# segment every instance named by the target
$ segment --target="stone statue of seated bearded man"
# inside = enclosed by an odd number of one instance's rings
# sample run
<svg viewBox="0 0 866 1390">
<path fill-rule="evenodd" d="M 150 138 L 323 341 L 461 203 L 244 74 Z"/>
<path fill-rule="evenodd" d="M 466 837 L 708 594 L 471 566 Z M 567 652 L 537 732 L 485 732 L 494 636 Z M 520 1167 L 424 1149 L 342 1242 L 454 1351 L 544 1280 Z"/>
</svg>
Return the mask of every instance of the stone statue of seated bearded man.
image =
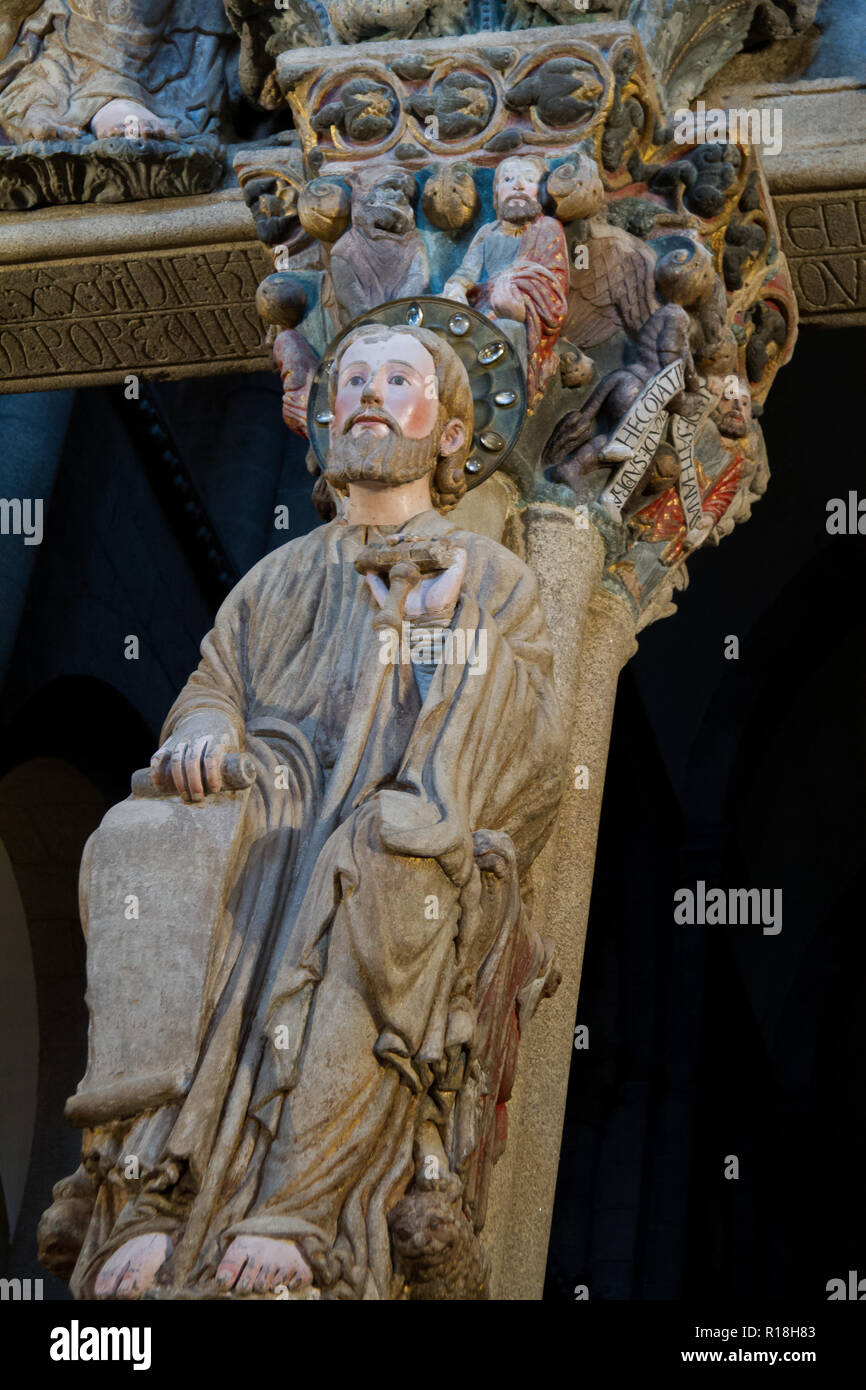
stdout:
<svg viewBox="0 0 866 1390">
<path fill-rule="evenodd" d="M 473 406 L 466 369 L 447 341 L 429 329 L 361 325 L 343 337 L 331 366 L 328 480 L 342 501 L 342 515 L 263 558 L 227 598 L 202 644 L 202 659 L 168 715 L 151 777 L 184 818 L 219 804 L 225 755 L 243 750 L 257 770 L 243 813 L 242 851 L 213 949 L 201 1043 L 192 1076 L 168 1104 L 125 1100 L 122 1114 L 86 1128 L 75 1196 L 93 1203 L 70 1284 L 80 1298 L 270 1296 L 280 1287 L 324 1298 L 402 1298 L 391 1238 L 410 1254 L 425 1184 L 473 1241 L 483 1218 L 487 1166 L 502 1145 L 521 1003 L 550 983 L 552 945 L 531 926 L 520 896 L 521 881 L 548 835 L 560 798 L 564 748 L 547 631 L 534 578 L 521 560 L 496 542 L 450 523 L 447 515 L 465 491 Z M 359 555 L 398 536 L 430 549 L 445 544 L 451 560 L 408 587 L 402 616 L 413 631 L 427 625 L 486 637 L 483 666 L 440 659 L 423 677 L 409 662 L 385 659 L 374 625 L 395 597 L 384 572 L 359 572 Z M 154 961 L 154 1007 L 158 1013 L 158 977 L 173 961 Z M 100 1023 L 88 964 L 93 1040 Z M 139 1157 L 133 1182 L 122 1161 L 132 1151 Z"/>
</svg>

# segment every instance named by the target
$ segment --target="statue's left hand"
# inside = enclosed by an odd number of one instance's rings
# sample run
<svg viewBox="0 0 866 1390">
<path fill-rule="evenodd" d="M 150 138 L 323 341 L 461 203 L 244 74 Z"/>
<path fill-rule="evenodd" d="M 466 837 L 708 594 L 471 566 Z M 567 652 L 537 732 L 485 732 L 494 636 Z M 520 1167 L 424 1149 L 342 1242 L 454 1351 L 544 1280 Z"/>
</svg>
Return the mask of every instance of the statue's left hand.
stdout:
<svg viewBox="0 0 866 1390">
<path fill-rule="evenodd" d="M 455 559 L 449 568 L 437 574 L 421 580 L 409 591 L 404 612 L 406 619 L 433 618 L 450 619 L 456 606 L 467 563 L 467 552 L 459 547 L 455 552 Z M 380 608 L 386 604 L 389 590 L 380 576 L 368 572 L 365 578 Z"/>
</svg>

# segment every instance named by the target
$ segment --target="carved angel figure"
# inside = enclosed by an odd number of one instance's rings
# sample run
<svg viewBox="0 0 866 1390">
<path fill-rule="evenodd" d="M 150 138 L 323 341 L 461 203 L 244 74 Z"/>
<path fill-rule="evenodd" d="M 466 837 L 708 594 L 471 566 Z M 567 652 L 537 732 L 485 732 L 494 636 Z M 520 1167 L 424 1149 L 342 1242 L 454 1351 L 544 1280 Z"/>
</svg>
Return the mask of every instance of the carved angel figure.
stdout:
<svg viewBox="0 0 866 1390">
<path fill-rule="evenodd" d="M 546 187 L 560 218 L 569 225 L 569 239 L 572 249 L 570 269 L 568 311 L 561 335 L 585 352 L 597 346 L 622 329 L 634 339 L 658 305 L 654 283 L 656 259 L 646 242 L 606 220 L 604 189 L 595 160 L 581 154 L 552 171 Z M 585 254 L 578 255 L 579 248 L 585 248 Z"/>
</svg>

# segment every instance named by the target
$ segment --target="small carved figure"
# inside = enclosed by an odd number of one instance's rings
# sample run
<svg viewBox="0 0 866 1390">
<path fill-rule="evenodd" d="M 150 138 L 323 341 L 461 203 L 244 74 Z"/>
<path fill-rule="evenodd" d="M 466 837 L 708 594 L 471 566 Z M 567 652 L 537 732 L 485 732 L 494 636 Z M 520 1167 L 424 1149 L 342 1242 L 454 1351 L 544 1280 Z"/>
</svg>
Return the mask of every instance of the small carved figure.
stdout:
<svg viewBox="0 0 866 1390">
<path fill-rule="evenodd" d="M 347 185 L 341 180 L 323 176 L 311 180 L 302 187 L 298 199 L 298 215 L 302 226 L 309 235 L 326 244 L 331 244 L 337 241 L 351 224 L 351 196 Z"/>
<path fill-rule="evenodd" d="M 726 286 L 729 291 L 736 291 L 743 287 L 745 269 L 766 251 L 769 239 L 767 229 L 760 223 L 733 220 L 726 229 L 723 259 L 723 272 Z"/>
<path fill-rule="evenodd" d="M 615 79 L 613 99 L 602 139 L 601 153 L 604 166 L 610 173 L 620 169 L 626 149 L 635 132 L 642 128 L 644 120 L 644 110 L 639 100 L 633 96 L 625 97 L 624 91 L 635 71 L 637 64 L 637 53 L 628 41 L 621 43 L 610 57 Z"/>
<path fill-rule="evenodd" d="M 604 190 L 596 162 L 582 153 L 553 170 L 548 181 L 548 193 L 555 203 L 558 218 L 569 224 L 569 242 L 572 247 L 568 312 L 561 336 L 586 352 L 623 329 L 634 339 L 658 305 L 654 284 L 656 259 L 649 247 L 638 237 L 608 221 L 605 206 Z M 581 246 L 587 249 L 584 257 L 576 254 Z"/>
<path fill-rule="evenodd" d="M 747 322 L 753 326 L 746 348 L 746 365 L 749 380 L 753 383 L 761 382 L 766 372 L 788 340 L 789 328 L 785 316 L 778 307 L 768 300 L 760 300 L 746 312 Z"/>
<path fill-rule="evenodd" d="M 541 399 L 546 384 L 559 367 L 555 346 L 566 317 L 569 271 L 565 236 L 561 222 L 543 213 L 539 189 L 548 169 L 546 161 L 533 155 L 505 158 L 495 169 L 493 193 L 497 219 L 479 230 L 462 262 L 443 287 L 443 296 L 471 305 L 495 320 L 513 341 L 526 368 L 528 408 L 533 409 Z"/>
<path fill-rule="evenodd" d="M 334 245 L 330 258 L 330 274 L 336 299 L 338 326 L 383 302 L 424 292 L 429 284 L 429 267 L 425 247 L 416 227 L 412 202 L 416 193 L 415 177 L 406 170 L 392 169 L 358 176 L 352 195 L 352 225 Z"/>
</svg>

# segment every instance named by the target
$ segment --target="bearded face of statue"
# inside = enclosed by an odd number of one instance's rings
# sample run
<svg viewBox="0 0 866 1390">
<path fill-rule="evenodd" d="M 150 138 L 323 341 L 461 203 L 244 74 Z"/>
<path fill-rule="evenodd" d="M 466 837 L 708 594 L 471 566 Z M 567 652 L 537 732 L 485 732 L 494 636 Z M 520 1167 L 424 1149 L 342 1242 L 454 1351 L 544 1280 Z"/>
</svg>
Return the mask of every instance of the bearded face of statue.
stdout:
<svg viewBox="0 0 866 1390">
<path fill-rule="evenodd" d="M 379 483 L 393 487 L 431 474 L 441 457 L 459 449 L 466 439 L 466 427 L 460 419 L 449 420 L 439 397 L 435 362 L 423 344 L 404 333 L 360 339 L 350 342 L 338 362 L 326 479 L 342 491 L 352 482 Z"/>
<path fill-rule="evenodd" d="M 496 184 L 496 214 L 505 221 L 518 225 L 531 222 L 543 212 L 539 198 L 540 176 L 539 166 L 532 160 L 521 158 L 514 158 L 503 161 L 498 170 Z"/>
<path fill-rule="evenodd" d="M 752 422 L 752 401 L 748 382 L 735 376 L 731 376 L 726 379 L 726 385 L 721 398 L 712 414 L 712 418 L 721 435 L 731 439 L 740 439 L 748 436 Z"/>
</svg>

